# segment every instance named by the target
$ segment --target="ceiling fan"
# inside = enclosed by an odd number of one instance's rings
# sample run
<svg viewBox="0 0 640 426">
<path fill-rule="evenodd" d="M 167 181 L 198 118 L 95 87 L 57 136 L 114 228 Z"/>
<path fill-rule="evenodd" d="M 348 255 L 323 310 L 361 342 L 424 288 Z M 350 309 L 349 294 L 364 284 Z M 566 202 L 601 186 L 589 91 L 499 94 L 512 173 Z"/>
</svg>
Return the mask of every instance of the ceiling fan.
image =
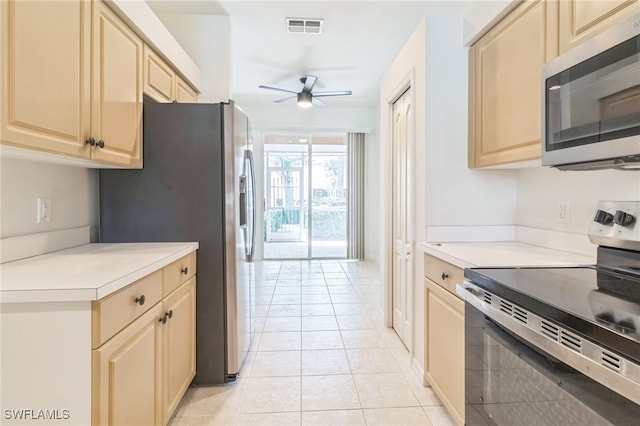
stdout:
<svg viewBox="0 0 640 426">
<path fill-rule="evenodd" d="M 282 103 L 291 100 L 296 99 L 297 105 L 302 108 L 308 108 L 313 105 L 322 106 L 326 106 L 327 104 L 318 98 L 322 97 L 351 95 L 353 91 L 329 91 L 312 93 L 313 88 L 318 78 L 316 76 L 308 75 L 300 78 L 300 81 L 303 85 L 302 91 L 298 92 L 280 88 L 263 85 L 260 85 L 259 88 L 291 93 L 296 95 L 280 99 L 274 101 L 274 103 Z"/>
</svg>

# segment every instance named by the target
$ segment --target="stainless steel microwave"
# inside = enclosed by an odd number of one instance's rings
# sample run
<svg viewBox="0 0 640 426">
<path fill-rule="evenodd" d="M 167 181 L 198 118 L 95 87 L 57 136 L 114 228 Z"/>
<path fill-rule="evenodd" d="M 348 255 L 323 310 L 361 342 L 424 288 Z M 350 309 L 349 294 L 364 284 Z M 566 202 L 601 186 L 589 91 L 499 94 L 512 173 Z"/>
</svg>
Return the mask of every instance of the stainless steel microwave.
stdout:
<svg viewBox="0 0 640 426">
<path fill-rule="evenodd" d="M 566 170 L 633 169 L 640 170 L 640 14 L 633 18 L 585 42 L 543 66 L 542 77 L 542 164 Z"/>
</svg>

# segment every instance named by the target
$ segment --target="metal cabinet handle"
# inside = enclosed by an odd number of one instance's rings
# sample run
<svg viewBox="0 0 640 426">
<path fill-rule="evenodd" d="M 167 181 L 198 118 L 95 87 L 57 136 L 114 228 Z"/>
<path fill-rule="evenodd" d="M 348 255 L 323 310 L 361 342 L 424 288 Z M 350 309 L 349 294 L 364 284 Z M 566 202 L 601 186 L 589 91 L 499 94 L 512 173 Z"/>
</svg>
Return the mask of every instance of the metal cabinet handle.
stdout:
<svg viewBox="0 0 640 426">
<path fill-rule="evenodd" d="M 99 141 L 98 139 L 97 146 L 101 149 L 105 147 L 105 143 L 101 138 Z"/>
<path fill-rule="evenodd" d="M 189 274 L 188 273 L 188 267 L 185 267 L 181 269 L 181 273 L 185 275 Z"/>
<path fill-rule="evenodd" d="M 173 310 L 170 310 L 164 315 L 168 316 L 169 319 L 171 319 L 173 315 Z"/>
<path fill-rule="evenodd" d="M 448 278 L 450 276 L 447 273 L 443 272 L 442 271 L 441 278 L 443 280 L 444 280 Z"/>
<path fill-rule="evenodd" d="M 96 145 L 96 142 L 94 138 L 93 137 L 89 137 L 89 138 L 85 140 L 85 144 L 87 145 L 94 146 Z"/>
<path fill-rule="evenodd" d="M 139 304 L 140 306 L 144 305 L 145 301 L 145 297 L 144 294 L 137 297 L 136 296 L 135 302 Z"/>
<path fill-rule="evenodd" d="M 166 324 L 167 320 L 167 315 L 165 312 L 165 315 L 159 318 L 159 322 L 163 324 Z"/>
</svg>

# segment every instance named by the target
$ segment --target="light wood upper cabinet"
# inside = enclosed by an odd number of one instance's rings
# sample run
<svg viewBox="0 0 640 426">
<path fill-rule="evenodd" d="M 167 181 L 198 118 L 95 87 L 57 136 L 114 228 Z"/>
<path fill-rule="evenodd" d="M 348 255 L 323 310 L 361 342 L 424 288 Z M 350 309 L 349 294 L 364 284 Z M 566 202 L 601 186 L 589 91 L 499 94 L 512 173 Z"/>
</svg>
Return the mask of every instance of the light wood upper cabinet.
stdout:
<svg viewBox="0 0 640 426">
<path fill-rule="evenodd" d="M 565 0 L 559 2 L 559 45 L 560 53 L 564 53 L 587 39 L 628 18 L 640 12 L 640 0 Z"/>
<path fill-rule="evenodd" d="M 48 152 L 90 159 L 90 148 L 83 143 L 90 133 L 90 47 L 91 3 L 82 1 L 22 1 L 8 0 L 0 2 L 1 54 L 2 65 L 0 87 L 0 106 L 2 118 L 0 137 L 2 144 L 26 147 Z"/>
<path fill-rule="evenodd" d="M 470 51 L 469 167 L 482 167 L 540 158 L 541 116 L 541 66 L 557 55 L 557 3 L 553 1 L 530 0 L 522 3 L 479 40 Z"/>
<path fill-rule="evenodd" d="M 457 424 L 463 425 L 465 417 L 465 389 L 464 376 L 465 372 L 464 327 L 464 302 L 455 293 L 455 283 L 460 284 L 463 276 L 462 269 L 429 255 L 425 255 L 425 334 L 425 375 L 432 388 L 446 407 Z"/>
<path fill-rule="evenodd" d="M 178 76 L 176 76 L 175 94 L 177 103 L 197 103 L 198 96 L 196 91 L 189 86 L 185 81 Z"/>
<path fill-rule="evenodd" d="M 144 48 L 144 93 L 158 102 L 166 103 L 173 102 L 174 98 L 175 73 L 149 46 L 145 45 Z"/>
<path fill-rule="evenodd" d="M 142 105 L 143 43 L 114 13 L 101 2 L 94 2 L 93 43 L 93 87 L 92 134 L 97 144 L 92 157 L 96 160 L 134 168 L 142 168 L 142 151 L 141 147 L 142 129 Z"/>
<path fill-rule="evenodd" d="M 0 138 L 2 144 L 131 168 L 142 168 L 141 132 L 142 108 L 142 41 L 100 1 L 71 0 L 62 2 L 53 0 L 35 1 L 21 1 L 9 0 L 0 2 L 3 63 L 0 88 L 2 122 Z"/>
<path fill-rule="evenodd" d="M 170 316 L 165 325 L 163 340 L 163 421 L 166 425 L 177 407 L 195 375 L 195 347 L 196 343 L 195 328 L 195 276 L 164 300 L 164 311 Z"/>
<path fill-rule="evenodd" d="M 197 103 L 197 92 L 193 89 L 161 58 L 148 46 L 144 46 L 144 93 L 155 101 L 163 103 L 173 102 L 186 103 Z"/>
</svg>

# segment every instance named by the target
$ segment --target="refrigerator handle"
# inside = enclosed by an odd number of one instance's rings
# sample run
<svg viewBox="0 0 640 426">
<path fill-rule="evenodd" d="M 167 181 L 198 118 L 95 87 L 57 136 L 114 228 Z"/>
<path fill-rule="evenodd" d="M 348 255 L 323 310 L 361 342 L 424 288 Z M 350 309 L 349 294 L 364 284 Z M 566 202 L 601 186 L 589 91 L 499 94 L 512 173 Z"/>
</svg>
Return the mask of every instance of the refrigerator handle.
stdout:
<svg viewBox="0 0 640 426">
<path fill-rule="evenodd" d="M 245 198 L 244 210 L 245 214 L 245 225 L 249 232 L 246 234 L 245 247 L 246 257 L 249 262 L 253 261 L 255 242 L 255 235 L 256 229 L 255 225 L 256 219 L 255 217 L 256 213 L 255 179 L 253 155 L 251 150 L 245 150 L 245 157 L 246 165 L 244 177 L 245 179 L 245 189 L 244 194 L 248 199 Z"/>
<path fill-rule="evenodd" d="M 240 226 L 242 228 L 246 228 L 247 224 L 247 182 L 247 178 L 244 174 L 239 177 L 240 180 L 239 184 L 240 188 L 239 201 Z"/>
</svg>

